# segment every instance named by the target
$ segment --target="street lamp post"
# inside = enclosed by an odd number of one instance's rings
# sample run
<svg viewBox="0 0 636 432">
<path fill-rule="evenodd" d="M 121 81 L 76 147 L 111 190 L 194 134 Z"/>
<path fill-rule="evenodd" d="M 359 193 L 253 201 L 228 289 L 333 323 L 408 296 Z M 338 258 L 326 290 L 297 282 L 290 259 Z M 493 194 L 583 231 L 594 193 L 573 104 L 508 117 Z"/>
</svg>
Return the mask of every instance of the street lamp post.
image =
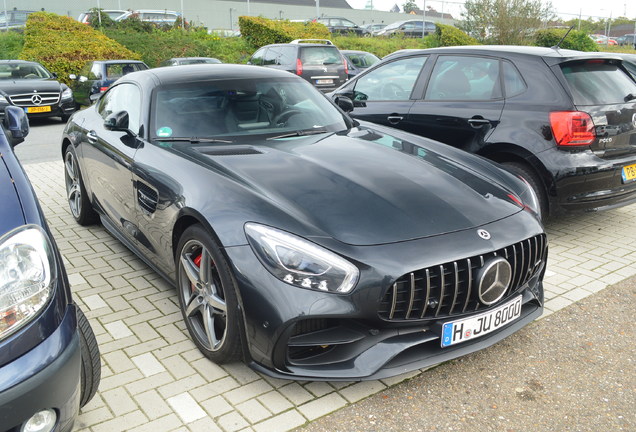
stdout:
<svg viewBox="0 0 636 432">
<path fill-rule="evenodd" d="M 423 0 L 423 10 L 422 29 L 422 36 L 423 40 L 425 37 L 426 20 L 425 22 L 426 15 L 426 0 Z"/>
<path fill-rule="evenodd" d="M 230 29 L 234 30 L 233 29 L 233 11 L 236 11 L 236 9 L 232 8 L 229 9 L 230 15 Z"/>
</svg>

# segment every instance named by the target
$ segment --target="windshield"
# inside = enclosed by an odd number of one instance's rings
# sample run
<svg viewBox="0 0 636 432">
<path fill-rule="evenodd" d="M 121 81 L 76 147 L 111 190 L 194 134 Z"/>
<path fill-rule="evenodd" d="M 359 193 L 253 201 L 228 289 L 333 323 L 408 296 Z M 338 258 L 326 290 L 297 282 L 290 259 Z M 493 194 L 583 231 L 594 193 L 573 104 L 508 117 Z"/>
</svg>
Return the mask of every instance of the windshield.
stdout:
<svg viewBox="0 0 636 432">
<path fill-rule="evenodd" d="M 330 101 L 306 81 L 293 77 L 262 80 L 245 79 L 219 80 L 165 86 L 157 88 L 153 95 L 151 119 L 151 139 L 158 140 L 164 139 L 221 138 L 227 141 L 239 137 L 251 137 L 258 139 L 281 137 L 291 134 L 302 136 L 318 133 L 335 132 L 347 129 L 346 120 Z"/>
<path fill-rule="evenodd" d="M 632 79 L 615 64 L 607 61 L 595 60 L 567 63 L 560 66 L 573 96 L 575 105 L 600 105 L 625 103 L 627 95 L 636 94 L 636 85 Z"/>
<path fill-rule="evenodd" d="M 51 74 L 41 65 L 34 63 L 0 63 L 0 80 L 43 79 L 47 79 L 52 78 Z"/>
</svg>

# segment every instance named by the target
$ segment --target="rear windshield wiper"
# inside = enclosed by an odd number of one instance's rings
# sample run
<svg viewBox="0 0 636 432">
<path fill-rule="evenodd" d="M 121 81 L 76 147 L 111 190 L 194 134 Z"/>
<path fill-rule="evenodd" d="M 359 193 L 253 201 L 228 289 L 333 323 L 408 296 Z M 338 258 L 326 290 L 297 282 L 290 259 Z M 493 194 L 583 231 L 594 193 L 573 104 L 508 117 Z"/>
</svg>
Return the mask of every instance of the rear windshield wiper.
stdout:
<svg viewBox="0 0 636 432">
<path fill-rule="evenodd" d="M 636 99 L 636 94 L 632 93 L 631 93 L 626 96 L 625 95 L 624 101 L 627 102 L 628 102 L 632 100 Z"/>
<path fill-rule="evenodd" d="M 267 140 L 279 139 L 284 138 L 300 136 L 305 136 L 326 133 L 327 131 L 328 130 L 322 128 L 320 129 L 315 129 L 299 130 L 287 133 L 272 137 L 267 138 Z"/>
<path fill-rule="evenodd" d="M 166 138 L 161 137 L 157 137 L 156 140 L 166 142 L 177 142 L 184 141 L 192 143 L 221 143 L 230 144 L 234 141 L 208 137 L 164 137 Z"/>
</svg>

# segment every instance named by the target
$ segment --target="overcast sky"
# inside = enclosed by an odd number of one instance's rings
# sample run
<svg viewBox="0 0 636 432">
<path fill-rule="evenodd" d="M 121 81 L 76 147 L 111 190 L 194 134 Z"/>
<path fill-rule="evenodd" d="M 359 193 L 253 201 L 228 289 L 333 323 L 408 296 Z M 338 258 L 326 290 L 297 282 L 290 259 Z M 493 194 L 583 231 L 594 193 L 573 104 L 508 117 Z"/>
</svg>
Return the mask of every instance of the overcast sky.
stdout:
<svg viewBox="0 0 636 432">
<path fill-rule="evenodd" d="M 557 13 L 565 19 L 577 18 L 580 12 L 585 19 L 590 16 L 607 18 L 611 17 L 626 16 L 630 18 L 636 18 L 636 1 L 632 0 L 580 0 L 576 1 L 570 0 L 553 0 L 552 4 Z M 464 0 L 452 0 L 448 1 L 436 0 L 426 0 L 426 7 L 430 6 L 439 12 L 447 12 L 452 14 L 456 18 L 460 18 L 460 14 L 463 9 Z M 408 0 L 347 0 L 352 7 L 362 9 L 369 1 L 373 1 L 373 5 L 374 9 L 383 10 L 388 10 L 396 3 L 401 10 L 403 5 Z M 415 0 L 416 5 L 421 8 L 424 6 L 424 0 Z"/>
</svg>

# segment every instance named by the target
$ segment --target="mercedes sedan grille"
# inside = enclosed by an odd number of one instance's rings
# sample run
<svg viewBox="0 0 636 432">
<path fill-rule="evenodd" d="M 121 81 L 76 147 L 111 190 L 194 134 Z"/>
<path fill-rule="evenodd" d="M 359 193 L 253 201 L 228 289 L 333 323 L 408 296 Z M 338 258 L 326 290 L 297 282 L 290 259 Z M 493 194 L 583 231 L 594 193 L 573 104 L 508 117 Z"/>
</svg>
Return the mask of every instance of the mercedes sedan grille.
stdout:
<svg viewBox="0 0 636 432">
<path fill-rule="evenodd" d="M 60 99 L 60 92 L 39 92 L 37 93 L 33 93 L 17 94 L 9 96 L 10 100 L 15 106 L 24 107 L 29 107 L 43 105 L 53 105 L 58 103 Z"/>
</svg>

